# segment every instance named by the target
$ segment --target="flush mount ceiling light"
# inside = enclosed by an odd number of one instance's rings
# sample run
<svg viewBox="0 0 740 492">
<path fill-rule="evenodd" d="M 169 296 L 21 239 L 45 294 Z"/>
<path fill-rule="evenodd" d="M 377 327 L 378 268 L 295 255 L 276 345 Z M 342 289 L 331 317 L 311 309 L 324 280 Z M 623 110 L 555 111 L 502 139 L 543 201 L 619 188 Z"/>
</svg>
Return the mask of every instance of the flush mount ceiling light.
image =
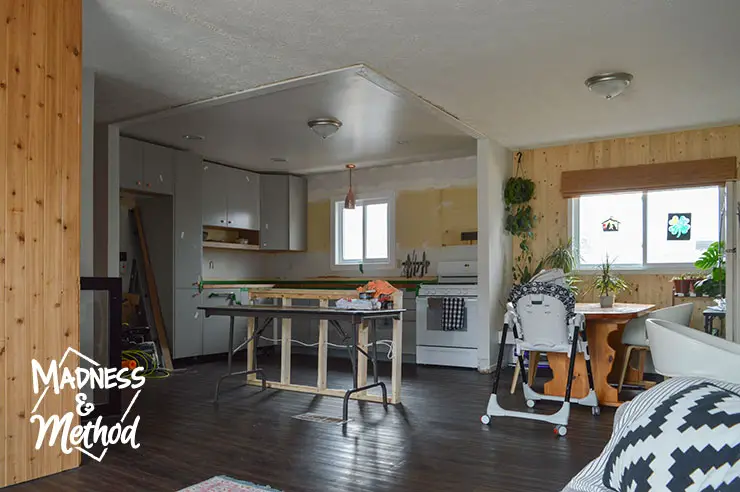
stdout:
<svg viewBox="0 0 740 492">
<path fill-rule="evenodd" d="M 190 134 L 186 134 L 182 136 L 183 139 L 193 141 L 201 141 L 205 140 L 205 137 L 201 135 Z"/>
<path fill-rule="evenodd" d="M 633 75 L 625 72 L 614 72 L 610 73 L 605 73 L 596 75 L 589 78 L 584 82 L 590 91 L 607 99 L 611 99 L 619 95 L 625 91 L 633 79 Z"/>
<path fill-rule="evenodd" d="M 346 167 L 349 171 L 349 189 L 344 202 L 344 208 L 352 210 L 355 209 L 355 205 L 356 203 L 354 193 L 352 187 L 352 171 L 356 166 L 353 164 L 347 164 Z"/>
<path fill-rule="evenodd" d="M 325 139 L 337 132 L 342 125 L 342 122 L 333 118 L 317 118 L 306 122 L 310 129 L 320 136 Z"/>
</svg>

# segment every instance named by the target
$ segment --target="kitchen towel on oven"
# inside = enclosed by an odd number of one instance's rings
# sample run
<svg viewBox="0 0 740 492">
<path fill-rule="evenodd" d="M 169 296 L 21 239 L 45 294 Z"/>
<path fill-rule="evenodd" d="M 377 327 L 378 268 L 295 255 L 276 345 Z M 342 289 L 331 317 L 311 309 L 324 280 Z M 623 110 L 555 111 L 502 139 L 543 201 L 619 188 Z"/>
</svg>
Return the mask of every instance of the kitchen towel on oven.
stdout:
<svg viewBox="0 0 740 492">
<path fill-rule="evenodd" d="M 464 329 L 465 315 L 465 298 L 446 297 L 442 299 L 442 329 L 445 331 L 460 331 Z"/>
</svg>

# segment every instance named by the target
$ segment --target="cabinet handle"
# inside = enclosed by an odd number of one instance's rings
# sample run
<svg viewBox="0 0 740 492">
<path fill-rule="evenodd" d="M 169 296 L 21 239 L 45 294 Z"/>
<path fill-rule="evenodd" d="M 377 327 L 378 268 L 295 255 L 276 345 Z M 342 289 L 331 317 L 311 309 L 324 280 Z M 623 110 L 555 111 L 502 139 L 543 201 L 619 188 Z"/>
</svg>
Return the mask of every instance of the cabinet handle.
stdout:
<svg viewBox="0 0 740 492">
<path fill-rule="evenodd" d="M 267 247 L 267 242 L 264 242 L 263 245 L 263 247 Z"/>
<path fill-rule="evenodd" d="M 136 181 L 136 185 L 139 186 L 141 186 L 142 182 L 140 181 Z"/>
<path fill-rule="evenodd" d="M 269 230 L 269 225 L 267 222 L 265 225 L 265 229 L 268 230 Z"/>
<path fill-rule="evenodd" d="M 222 220 L 219 221 L 222 223 L 226 222 L 222 219 Z"/>
<path fill-rule="evenodd" d="M 230 224 L 233 222 L 230 220 L 227 222 Z"/>
</svg>

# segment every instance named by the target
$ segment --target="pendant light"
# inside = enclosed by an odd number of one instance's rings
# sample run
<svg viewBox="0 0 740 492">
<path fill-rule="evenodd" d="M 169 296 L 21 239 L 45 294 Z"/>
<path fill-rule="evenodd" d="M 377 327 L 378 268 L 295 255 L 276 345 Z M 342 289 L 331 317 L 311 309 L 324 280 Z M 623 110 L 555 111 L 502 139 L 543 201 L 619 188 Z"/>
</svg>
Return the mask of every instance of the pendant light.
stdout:
<svg viewBox="0 0 740 492">
<path fill-rule="evenodd" d="M 354 193 L 352 187 L 352 171 L 356 166 L 353 164 L 347 164 L 346 167 L 349 171 L 349 189 L 344 202 L 344 209 L 348 209 L 352 210 L 355 209 L 355 202 L 356 204 Z"/>
</svg>

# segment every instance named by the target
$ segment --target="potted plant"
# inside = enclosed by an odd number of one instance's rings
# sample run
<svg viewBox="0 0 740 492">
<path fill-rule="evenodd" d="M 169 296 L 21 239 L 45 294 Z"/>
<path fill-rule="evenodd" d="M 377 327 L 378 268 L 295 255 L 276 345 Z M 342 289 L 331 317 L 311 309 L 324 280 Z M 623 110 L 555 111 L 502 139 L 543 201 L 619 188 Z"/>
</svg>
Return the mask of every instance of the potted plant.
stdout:
<svg viewBox="0 0 740 492">
<path fill-rule="evenodd" d="M 702 277 L 695 275 L 690 275 L 688 279 L 689 283 L 689 288 L 688 295 L 694 295 L 695 293 L 695 287 L 696 283 L 700 281 Z"/>
<path fill-rule="evenodd" d="M 680 276 L 676 276 L 671 279 L 673 284 L 673 290 L 675 294 L 679 294 L 682 293 L 681 286 L 681 280 Z"/>
<path fill-rule="evenodd" d="M 600 303 L 602 308 L 608 308 L 613 306 L 615 295 L 623 291 L 629 290 L 629 286 L 618 274 L 614 273 L 612 267 L 613 261 L 610 261 L 607 254 L 605 261 L 601 264 L 599 273 L 595 278 L 593 282 L 593 287 L 600 293 Z"/>
<path fill-rule="evenodd" d="M 726 276 L 725 257 L 724 253 L 725 247 L 723 242 L 719 241 L 713 243 L 703 252 L 695 263 L 696 267 L 706 273 L 704 278 L 695 283 L 694 287 L 697 294 L 712 297 L 723 296 Z"/>
</svg>

